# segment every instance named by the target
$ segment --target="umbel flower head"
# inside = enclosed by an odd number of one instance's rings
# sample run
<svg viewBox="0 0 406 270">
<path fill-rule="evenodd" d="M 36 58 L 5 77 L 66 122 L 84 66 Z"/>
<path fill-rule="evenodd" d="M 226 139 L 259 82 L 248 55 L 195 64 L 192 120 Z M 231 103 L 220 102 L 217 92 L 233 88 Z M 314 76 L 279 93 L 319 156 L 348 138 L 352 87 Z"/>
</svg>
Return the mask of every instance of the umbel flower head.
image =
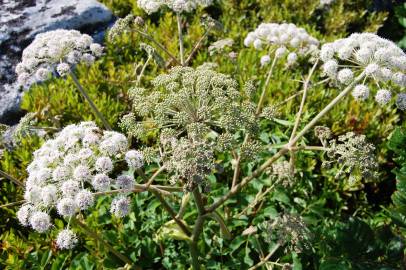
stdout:
<svg viewBox="0 0 406 270">
<path fill-rule="evenodd" d="M 204 7 L 208 6 L 212 4 L 213 0 L 138 0 L 137 2 L 138 6 L 146 12 L 146 13 L 151 14 L 157 12 L 160 8 L 165 6 L 177 13 L 188 12 L 195 10 L 199 5 Z"/>
<path fill-rule="evenodd" d="M 374 145 L 367 142 L 365 135 L 358 135 L 352 132 L 349 132 L 340 136 L 336 139 L 330 140 L 327 146 L 327 155 L 329 159 L 323 162 L 323 167 L 331 167 L 336 165 L 339 170 L 335 177 L 338 178 L 348 174 L 350 181 L 359 180 L 362 178 L 367 180 L 375 178 L 378 166 L 374 153 L 375 149 Z M 355 184 L 354 182 L 349 184 Z"/>
<path fill-rule="evenodd" d="M 160 139 L 162 159 L 166 168 L 174 173 L 174 179 L 180 180 L 185 183 L 188 190 L 192 189 L 198 184 L 203 184 L 205 176 L 211 172 L 214 167 L 214 150 L 224 151 L 235 146 L 232 134 L 239 131 L 253 132 L 256 128 L 257 122 L 255 116 L 255 104 L 246 100 L 239 90 L 237 82 L 230 77 L 214 71 L 210 65 L 206 64 L 196 69 L 185 67 L 175 67 L 167 74 L 161 75 L 153 79 L 154 91 L 148 91 L 142 88 L 132 88 L 129 92 L 133 102 L 133 112 L 123 118 L 121 125 L 131 135 L 142 139 L 147 130 L 158 130 Z"/>
<path fill-rule="evenodd" d="M 355 33 L 350 36 L 322 46 L 319 57 L 324 62 L 323 69 L 324 74 L 339 83 L 344 85 L 348 85 L 354 81 L 356 77 L 362 76 L 362 83 L 354 86 L 352 94 L 355 99 L 362 101 L 368 99 L 371 88 L 376 86 L 378 90 L 375 95 L 375 101 L 380 105 L 385 105 L 391 100 L 392 92 L 397 88 L 401 88 L 406 86 L 406 55 L 400 48 L 390 41 L 371 33 Z M 406 109 L 406 104 L 403 98 L 403 94 L 399 94 L 397 98 L 397 107 L 402 110 Z"/>
<path fill-rule="evenodd" d="M 78 31 L 74 30 L 69 30 L 59 29 L 43 33 L 38 34 L 30 45 L 24 49 L 22 56 L 22 60 L 16 67 L 16 72 L 18 76 L 18 82 L 22 85 L 35 81 L 45 81 L 55 71 L 61 76 L 67 75 L 73 65 L 83 62 L 89 64 L 93 63 L 96 57 L 100 56 L 103 51 L 103 47 L 97 43 L 93 43 L 92 37 L 86 34 L 82 34 Z"/>
<path fill-rule="evenodd" d="M 143 158 L 140 152 L 128 149 L 128 142 L 126 137 L 119 132 L 101 130 L 92 122 L 83 122 L 77 125 L 73 124 L 66 127 L 53 139 L 46 141 L 41 148 L 34 152 L 33 162 L 27 167 L 28 175 L 25 188 L 25 196 L 26 204 L 21 207 L 17 214 L 20 223 L 25 226 L 30 226 L 38 232 L 45 232 L 52 227 L 49 211 L 56 208 L 58 214 L 63 217 L 70 217 L 92 206 L 95 200 L 95 191 L 105 191 L 111 189 L 122 189 L 122 174 L 114 180 L 113 170 L 116 164 L 125 158 L 130 171 L 139 168 L 143 165 Z M 76 238 L 68 229 L 58 235 L 57 245 L 61 248 L 69 248 L 76 242 Z M 127 187 L 133 188 L 134 178 L 127 175 L 126 179 Z M 123 216 L 129 212 L 121 210 L 119 216 Z"/>
<path fill-rule="evenodd" d="M 294 64 L 299 56 L 305 55 L 317 48 L 320 42 L 315 38 L 309 35 L 306 30 L 291 23 L 290 24 L 284 23 L 280 24 L 274 23 L 261 23 L 253 32 L 249 32 L 244 41 L 244 45 L 248 47 L 252 45 L 256 50 L 263 50 L 267 52 L 266 56 L 261 60 L 261 64 L 263 65 L 270 61 L 270 58 L 278 58 L 287 57 L 288 65 Z"/>
</svg>

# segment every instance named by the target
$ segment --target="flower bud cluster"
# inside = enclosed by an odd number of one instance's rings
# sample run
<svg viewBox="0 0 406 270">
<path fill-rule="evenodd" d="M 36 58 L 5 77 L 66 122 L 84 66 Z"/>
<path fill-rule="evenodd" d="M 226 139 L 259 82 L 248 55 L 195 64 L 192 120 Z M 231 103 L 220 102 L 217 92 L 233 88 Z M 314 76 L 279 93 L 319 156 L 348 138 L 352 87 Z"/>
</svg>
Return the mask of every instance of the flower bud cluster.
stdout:
<svg viewBox="0 0 406 270">
<path fill-rule="evenodd" d="M 142 88 L 132 88 L 129 92 L 130 97 L 133 101 L 133 112 L 122 119 L 121 126 L 130 134 L 141 139 L 149 129 L 159 130 L 159 134 L 161 147 L 159 152 L 165 166 L 178 181 L 181 180 L 188 191 L 199 185 L 204 185 L 205 176 L 211 172 L 214 167 L 214 151 L 223 151 L 227 149 L 234 149 L 238 147 L 232 135 L 237 131 L 254 132 L 258 124 L 255 115 L 255 104 L 246 100 L 243 93 L 239 91 L 237 82 L 230 77 L 214 71 L 212 65 L 207 64 L 196 69 L 188 67 L 175 67 L 167 74 L 160 75 L 153 80 L 154 90 L 148 91 Z M 256 149 L 255 144 L 249 144 L 240 152 L 251 153 Z M 254 91 L 252 84 L 247 84 L 246 91 Z"/>
<path fill-rule="evenodd" d="M 265 50 L 274 54 L 272 57 L 268 54 L 263 56 L 261 59 L 261 65 L 265 65 L 270 62 L 271 58 L 278 58 L 286 57 L 288 66 L 296 63 L 298 56 L 305 55 L 317 49 L 319 42 L 317 39 L 309 35 L 306 30 L 293 24 L 281 23 L 283 24 L 271 23 L 261 23 L 253 32 L 249 32 L 244 41 L 244 45 L 248 47 L 252 45 L 256 50 Z"/>
<path fill-rule="evenodd" d="M 289 162 L 285 160 L 286 161 L 277 162 L 273 164 L 272 163 L 271 175 L 277 178 L 281 182 L 284 187 L 288 187 L 293 185 L 294 181 L 295 170 L 294 170 Z"/>
<path fill-rule="evenodd" d="M 359 179 L 361 178 L 368 179 L 376 177 L 376 172 L 378 168 L 378 164 L 374 154 L 375 146 L 367 142 L 365 135 L 357 135 L 353 132 L 349 132 L 340 136 L 336 139 L 330 140 L 327 147 L 327 155 L 330 159 L 323 162 L 323 167 L 328 168 L 337 165 L 339 169 L 338 173 L 336 174 L 336 178 L 346 175 L 353 179 Z"/>
<path fill-rule="evenodd" d="M 86 34 L 82 34 L 78 31 L 74 30 L 69 30 L 59 29 L 43 33 L 38 34 L 30 45 L 24 49 L 22 56 L 22 61 L 17 65 L 15 70 L 18 76 L 18 82 L 23 85 L 36 81 L 43 81 L 49 78 L 53 72 L 57 72 L 60 76 L 64 76 L 68 74 L 72 66 L 81 62 L 88 64 L 94 63 L 95 57 L 101 56 L 103 52 L 103 47 L 97 43 L 93 43 L 92 37 Z"/>
<path fill-rule="evenodd" d="M 323 67 L 323 73 L 327 76 L 341 84 L 348 85 L 354 82 L 355 78 L 362 77 L 363 83 L 354 86 L 352 94 L 356 100 L 363 101 L 369 99 L 371 86 L 377 86 L 378 90 L 375 95 L 375 101 L 380 105 L 386 105 L 391 99 L 394 88 L 401 88 L 406 86 L 406 54 L 396 45 L 390 41 L 371 33 L 355 33 L 346 38 L 329 43 L 322 46 L 319 57 L 324 62 Z M 399 94 L 396 102 L 399 109 L 406 109 L 402 94 Z"/>
<path fill-rule="evenodd" d="M 138 6 L 146 12 L 146 13 L 151 14 L 157 12 L 160 8 L 165 6 L 177 13 L 190 12 L 194 10 L 199 6 L 207 7 L 213 3 L 213 0 L 138 0 L 137 2 Z"/>
<path fill-rule="evenodd" d="M 108 38 L 111 40 L 130 30 L 133 26 L 141 27 L 145 24 L 142 18 L 138 16 L 136 18 L 134 15 L 130 14 L 123 18 L 118 18 L 114 24 L 110 29 L 108 32 Z"/>
<path fill-rule="evenodd" d="M 95 203 L 95 192 L 103 192 L 112 189 L 132 189 L 134 185 L 134 178 L 127 175 L 121 175 L 114 179 L 113 174 L 115 164 L 125 159 L 130 170 L 138 169 L 143 166 L 143 158 L 139 151 L 128 149 L 128 140 L 123 134 L 112 131 L 104 131 L 100 129 L 92 122 L 83 122 L 77 125 L 73 124 L 66 127 L 53 139 L 46 141 L 42 147 L 34 152 L 34 158 L 31 164 L 27 167 L 28 175 L 25 188 L 25 196 L 26 204 L 21 207 L 17 214 L 20 223 L 25 226 L 30 226 L 38 232 L 45 232 L 52 227 L 51 219 L 48 213 L 51 209 L 56 209 L 59 215 L 67 218 L 76 215 L 79 211 L 86 210 Z M 70 230 L 64 230 L 58 236 L 57 243 L 60 248 L 71 248 L 77 241 L 76 236 Z M 129 200 L 119 203 L 113 201 L 112 212 L 120 217 L 129 212 Z"/>
<path fill-rule="evenodd" d="M 273 220 L 268 222 L 267 226 L 265 227 L 268 231 L 270 241 L 276 241 L 280 244 L 288 244 L 288 248 L 293 251 L 300 253 L 310 248 L 311 240 L 310 242 L 312 236 L 310 231 L 301 216 L 287 213 L 281 213 L 277 218 Z"/>
</svg>

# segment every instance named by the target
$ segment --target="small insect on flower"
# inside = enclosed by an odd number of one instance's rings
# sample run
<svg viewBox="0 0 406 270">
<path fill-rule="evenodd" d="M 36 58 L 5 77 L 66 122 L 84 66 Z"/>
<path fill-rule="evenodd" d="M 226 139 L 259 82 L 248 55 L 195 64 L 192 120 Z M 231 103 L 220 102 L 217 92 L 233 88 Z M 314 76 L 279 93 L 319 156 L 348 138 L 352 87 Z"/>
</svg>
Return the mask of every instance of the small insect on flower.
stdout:
<svg viewBox="0 0 406 270">
<path fill-rule="evenodd" d="M 119 175 L 116 180 L 116 184 L 119 188 L 124 189 L 129 189 L 129 190 L 134 188 L 135 182 L 134 178 L 128 175 Z"/>
<path fill-rule="evenodd" d="M 88 190 L 84 189 L 80 191 L 79 192 L 75 197 L 75 202 L 78 207 L 82 210 L 85 210 L 92 206 L 94 202 L 94 197 L 93 193 Z"/>
<path fill-rule="evenodd" d="M 390 91 L 386 89 L 381 89 L 379 90 L 378 90 L 375 96 L 375 99 L 377 103 L 381 105 L 385 105 L 390 102 L 392 95 Z"/>
<path fill-rule="evenodd" d="M 116 216 L 121 218 L 122 217 L 127 216 L 130 211 L 131 208 L 130 203 L 130 199 L 126 197 L 122 196 L 119 196 L 114 198 L 111 204 L 110 212 Z"/>
<path fill-rule="evenodd" d="M 111 172 L 113 168 L 113 164 L 111 158 L 103 156 L 104 157 L 99 157 L 96 161 L 95 166 L 97 171 L 103 173 L 107 173 Z"/>
<path fill-rule="evenodd" d="M 22 226 L 29 226 L 29 222 L 32 212 L 33 214 L 34 209 L 32 205 L 27 204 L 23 206 L 17 211 L 17 217 Z"/>
<path fill-rule="evenodd" d="M 360 84 L 355 86 L 352 92 L 353 97 L 357 100 L 362 101 L 366 100 L 369 96 L 369 88 L 365 85 Z"/>
<path fill-rule="evenodd" d="M 144 164 L 143 156 L 142 153 L 136 150 L 129 150 L 125 155 L 125 159 L 127 163 L 130 168 L 137 169 L 141 168 Z"/>
<path fill-rule="evenodd" d="M 30 224 L 32 228 L 38 232 L 43 233 L 47 231 L 51 226 L 50 220 L 50 216 L 47 213 L 39 211 L 37 211 L 33 213 L 30 218 Z"/>
<path fill-rule="evenodd" d="M 95 190 L 100 191 L 104 191 L 108 190 L 111 184 L 111 180 L 107 175 L 103 174 L 96 174 L 93 179 L 92 184 Z"/>
<path fill-rule="evenodd" d="M 77 244 L 78 240 L 76 235 L 73 231 L 68 229 L 64 229 L 58 233 L 56 241 L 57 247 L 60 249 L 72 249 Z"/>
<path fill-rule="evenodd" d="M 75 202 L 72 198 L 66 197 L 68 198 L 63 198 L 58 202 L 57 207 L 58 214 L 64 217 L 69 217 L 74 215 L 77 211 L 77 206 Z"/>
</svg>

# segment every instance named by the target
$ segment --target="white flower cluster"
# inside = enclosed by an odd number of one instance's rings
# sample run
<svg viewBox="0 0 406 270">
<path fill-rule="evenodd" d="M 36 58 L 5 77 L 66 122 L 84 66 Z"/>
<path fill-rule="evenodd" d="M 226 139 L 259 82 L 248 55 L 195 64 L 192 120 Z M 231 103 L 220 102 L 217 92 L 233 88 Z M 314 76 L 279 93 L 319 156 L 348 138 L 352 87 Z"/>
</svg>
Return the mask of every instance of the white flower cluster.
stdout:
<svg viewBox="0 0 406 270">
<path fill-rule="evenodd" d="M 45 232 L 52 227 L 51 219 L 48 213 L 54 207 L 61 217 L 70 217 L 82 210 L 86 210 L 94 204 L 94 191 L 102 192 L 112 189 L 133 189 L 135 182 L 134 178 L 128 175 L 119 175 L 115 180 L 111 178 L 115 163 L 125 159 L 130 170 L 138 169 L 143 166 L 143 157 L 141 153 L 135 150 L 129 150 L 127 138 L 123 134 L 112 131 L 104 131 L 100 129 L 92 122 L 83 122 L 77 125 L 70 125 L 66 127 L 53 139 L 47 141 L 41 148 L 34 152 L 34 158 L 32 162 L 27 168 L 28 174 L 25 195 L 26 204 L 21 207 L 17 213 L 17 217 L 22 225 L 29 226 L 41 233 Z M 130 212 L 130 200 L 121 195 L 113 200 L 110 211 L 121 218 Z M 63 230 L 58 236 L 57 243 L 60 248 L 71 248 L 77 241 L 76 236 L 70 230 Z"/>
<path fill-rule="evenodd" d="M 321 8 L 322 7 L 327 7 L 331 5 L 336 1 L 334 0 L 320 0 L 319 4 Z"/>
<path fill-rule="evenodd" d="M 316 49 L 320 42 L 315 38 L 309 35 L 305 29 L 297 27 L 297 26 L 291 23 L 290 24 L 284 23 L 280 24 L 274 23 L 262 23 L 253 32 L 249 32 L 244 41 L 244 45 L 248 47 L 252 45 L 258 50 L 266 50 L 271 53 L 274 53 L 274 58 L 280 58 L 287 55 L 287 65 L 293 65 L 297 60 L 298 56 L 304 55 Z M 265 65 L 270 62 L 271 58 L 268 53 L 261 58 L 261 65 Z"/>
<path fill-rule="evenodd" d="M 369 84 L 377 85 L 378 90 L 375 95 L 375 99 L 378 104 L 383 105 L 387 104 L 391 99 L 392 95 L 390 90 L 395 86 L 402 87 L 406 86 L 406 55 L 400 48 L 390 41 L 371 33 L 355 33 L 348 37 L 334 42 L 323 45 L 320 52 L 320 59 L 324 62 L 323 67 L 324 74 L 344 85 L 348 85 L 354 81 L 354 78 L 361 75 L 363 78 L 363 83 L 355 86 L 352 93 L 353 97 L 358 100 L 366 100 L 369 96 L 370 91 Z M 402 110 L 406 109 L 406 102 L 404 98 L 404 94 L 399 94 L 397 98 L 397 105 Z"/>
<path fill-rule="evenodd" d="M 201 6 L 205 7 L 211 5 L 213 2 L 213 0 L 138 0 L 137 3 L 139 7 L 149 14 L 157 12 L 161 7 L 166 6 L 172 10 L 177 13 L 187 12 L 191 12 L 199 6 Z"/>
<path fill-rule="evenodd" d="M 69 30 L 60 29 L 38 34 L 30 45 L 24 49 L 22 56 L 22 61 L 17 65 L 15 70 L 18 76 L 18 81 L 22 86 L 33 81 L 45 81 L 55 70 L 60 76 L 64 76 L 68 74 L 72 65 L 82 62 L 89 64 L 93 63 L 96 57 L 101 56 L 103 52 L 103 47 L 97 43 L 93 43 L 92 37 L 86 34 L 82 34 L 78 31 L 74 30 Z"/>
</svg>

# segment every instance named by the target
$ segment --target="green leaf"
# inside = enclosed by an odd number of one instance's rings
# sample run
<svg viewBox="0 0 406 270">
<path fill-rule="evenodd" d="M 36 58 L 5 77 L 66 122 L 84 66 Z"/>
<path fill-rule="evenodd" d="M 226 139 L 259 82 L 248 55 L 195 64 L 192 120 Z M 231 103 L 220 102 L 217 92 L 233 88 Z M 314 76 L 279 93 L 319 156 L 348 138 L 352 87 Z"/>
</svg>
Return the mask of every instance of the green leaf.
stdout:
<svg viewBox="0 0 406 270">
<path fill-rule="evenodd" d="M 295 124 L 293 122 L 285 120 L 274 118 L 273 120 L 277 123 L 284 126 L 289 126 L 287 127 L 292 126 Z"/>
<path fill-rule="evenodd" d="M 298 255 L 296 254 L 298 253 L 292 252 L 293 268 L 292 270 L 302 270 L 302 264 Z"/>
</svg>

